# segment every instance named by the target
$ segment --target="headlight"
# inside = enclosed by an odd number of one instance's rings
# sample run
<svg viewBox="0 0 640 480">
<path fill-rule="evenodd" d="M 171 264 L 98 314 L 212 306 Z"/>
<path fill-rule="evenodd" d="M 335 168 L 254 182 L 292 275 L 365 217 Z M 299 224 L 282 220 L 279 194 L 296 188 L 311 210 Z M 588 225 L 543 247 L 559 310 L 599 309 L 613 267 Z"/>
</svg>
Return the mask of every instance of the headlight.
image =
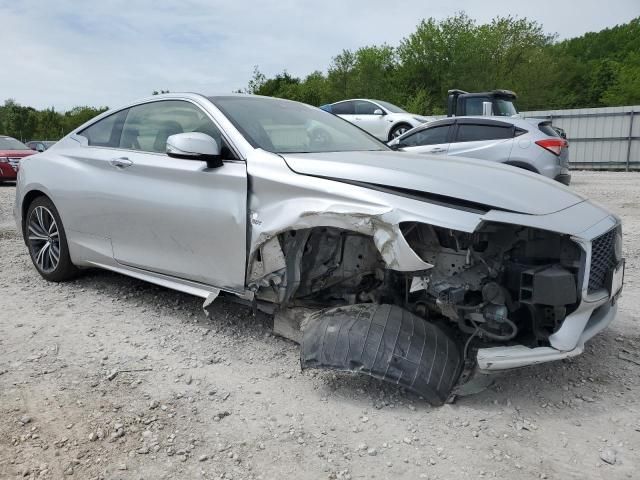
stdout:
<svg viewBox="0 0 640 480">
<path fill-rule="evenodd" d="M 8 163 L 8 157 L 0 157 L 0 163 Z"/>
<path fill-rule="evenodd" d="M 615 237 L 614 244 L 614 251 L 615 259 L 618 263 L 622 258 L 622 254 L 623 244 L 622 233 L 620 229 L 618 229 Z"/>
</svg>

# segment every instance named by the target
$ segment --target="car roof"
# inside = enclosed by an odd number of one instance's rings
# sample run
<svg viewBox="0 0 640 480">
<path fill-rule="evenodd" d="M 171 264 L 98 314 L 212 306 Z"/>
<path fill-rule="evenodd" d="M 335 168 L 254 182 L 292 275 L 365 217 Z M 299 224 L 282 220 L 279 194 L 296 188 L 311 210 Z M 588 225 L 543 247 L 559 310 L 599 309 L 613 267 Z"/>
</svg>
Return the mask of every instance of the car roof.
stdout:
<svg viewBox="0 0 640 480">
<path fill-rule="evenodd" d="M 350 99 L 346 99 L 331 103 L 331 105 L 333 105 L 349 101 L 366 101 L 374 103 L 379 103 L 383 101 L 367 98 L 352 98 Z"/>
<path fill-rule="evenodd" d="M 427 128 L 435 126 L 451 124 L 455 123 L 460 124 L 475 124 L 501 126 L 508 126 L 512 125 L 520 127 L 527 127 L 532 124 L 529 120 L 518 117 L 492 116 L 462 116 L 458 117 L 449 117 L 436 120 L 421 125 L 416 128 Z"/>
<path fill-rule="evenodd" d="M 530 129 L 532 124 L 534 123 L 533 119 L 524 119 L 520 117 L 488 116 L 462 116 L 458 117 L 448 117 L 421 124 L 405 133 L 397 138 L 401 139 L 422 130 L 439 126 L 457 124 L 490 125 L 504 127 L 516 126 L 525 130 Z M 546 120 L 536 119 L 535 122 L 540 123 Z"/>
</svg>

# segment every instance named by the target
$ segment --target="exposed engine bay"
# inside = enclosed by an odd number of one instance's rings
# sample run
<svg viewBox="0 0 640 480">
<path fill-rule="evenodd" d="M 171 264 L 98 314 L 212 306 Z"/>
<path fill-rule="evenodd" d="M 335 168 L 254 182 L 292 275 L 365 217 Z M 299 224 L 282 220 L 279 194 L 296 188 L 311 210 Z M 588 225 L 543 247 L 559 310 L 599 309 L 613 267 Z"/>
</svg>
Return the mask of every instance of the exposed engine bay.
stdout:
<svg viewBox="0 0 640 480">
<path fill-rule="evenodd" d="M 279 304 L 280 308 L 295 307 L 321 308 L 368 303 L 397 305 L 432 322 L 440 321 L 456 327 L 461 340 L 493 344 L 516 343 L 532 347 L 548 345 L 547 338 L 559 328 L 566 316 L 576 309 L 580 301 L 579 281 L 582 250 L 568 236 L 532 228 L 487 222 L 475 233 L 467 233 L 420 223 L 407 222 L 399 225 L 403 236 L 415 253 L 433 267 L 423 271 L 401 272 L 388 269 L 370 236 L 336 228 L 324 227 L 287 231 L 269 240 L 257 251 L 250 270 L 249 287 L 254 290 L 256 301 Z"/>
</svg>

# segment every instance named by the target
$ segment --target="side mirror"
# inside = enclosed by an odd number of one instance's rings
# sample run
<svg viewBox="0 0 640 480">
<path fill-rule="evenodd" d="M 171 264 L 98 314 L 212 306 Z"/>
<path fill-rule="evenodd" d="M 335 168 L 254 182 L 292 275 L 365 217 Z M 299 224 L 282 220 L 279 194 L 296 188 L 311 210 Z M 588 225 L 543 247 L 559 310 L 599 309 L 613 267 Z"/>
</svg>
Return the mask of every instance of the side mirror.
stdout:
<svg viewBox="0 0 640 480">
<path fill-rule="evenodd" d="M 374 110 L 373 114 L 375 115 L 384 116 L 385 114 L 383 110 L 379 108 L 378 108 Z"/>
<path fill-rule="evenodd" d="M 37 151 L 40 152 L 44 152 L 45 150 L 44 146 L 40 145 L 37 145 L 36 148 Z"/>
<path fill-rule="evenodd" d="M 215 139 L 208 135 L 200 132 L 189 132 L 187 133 L 182 133 L 169 136 L 166 143 L 166 151 L 167 155 L 173 158 L 177 158 L 190 160 L 207 161 L 207 168 L 218 168 L 223 166 L 220 147 Z"/>
</svg>

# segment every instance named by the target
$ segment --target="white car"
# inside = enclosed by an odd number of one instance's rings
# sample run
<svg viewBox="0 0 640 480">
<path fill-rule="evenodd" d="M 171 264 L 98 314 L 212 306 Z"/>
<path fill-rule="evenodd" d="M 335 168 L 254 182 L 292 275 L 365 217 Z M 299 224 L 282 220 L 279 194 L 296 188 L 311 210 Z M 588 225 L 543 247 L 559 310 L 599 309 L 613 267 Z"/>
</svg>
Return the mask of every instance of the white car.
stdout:
<svg viewBox="0 0 640 480">
<path fill-rule="evenodd" d="M 387 142 L 424 123 L 434 120 L 434 118 L 409 113 L 397 106 L 384 101 L 367 99 L 350 99 L 319 107 L 336 115 L 356 125 L 382 141 Z"/>
</svg>

